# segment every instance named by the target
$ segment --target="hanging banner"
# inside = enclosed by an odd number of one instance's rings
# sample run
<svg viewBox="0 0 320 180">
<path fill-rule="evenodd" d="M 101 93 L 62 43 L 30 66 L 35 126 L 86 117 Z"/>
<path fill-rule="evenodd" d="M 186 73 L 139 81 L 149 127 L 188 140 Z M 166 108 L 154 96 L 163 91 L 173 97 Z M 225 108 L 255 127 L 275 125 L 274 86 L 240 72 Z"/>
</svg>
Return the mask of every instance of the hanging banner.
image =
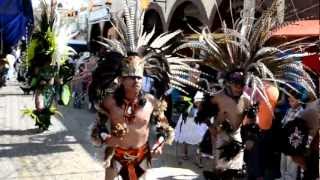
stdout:
<svg viewBox="0 0 320 180">
<path fill-rule="evenodd" d="M 0 47 L 3 50 L 8 51 L 4 53 L 9 53 L 11 47 L 17 44 L 20 39 L 31 32 L 33 24 L 33 14 L 32 5 L 30 0 L 0 0 L 0 31 L 2 35 L 0 38 L 1 40 L 2 47 Z"/>
</svg>

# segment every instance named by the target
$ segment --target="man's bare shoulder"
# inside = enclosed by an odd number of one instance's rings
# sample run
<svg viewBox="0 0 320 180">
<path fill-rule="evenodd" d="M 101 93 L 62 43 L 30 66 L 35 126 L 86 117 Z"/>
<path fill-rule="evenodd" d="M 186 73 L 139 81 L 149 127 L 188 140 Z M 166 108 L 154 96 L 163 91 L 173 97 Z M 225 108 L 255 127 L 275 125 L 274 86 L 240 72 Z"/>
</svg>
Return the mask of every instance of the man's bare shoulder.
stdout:
<svg viewBox="0 0 320 180">
<path fill-rule="evenodd" d="M 222 91 L 218 92 L 217 94 L 215 94 L 212 96 L 210 98 L 211 103 L 217 103 L 225 98 L 226 98 L 226 96 L 224 92 Z"/>
<path fill-rule="evenodd" d="M 102 103 L 104 108 L 108 108 L 114 106 L 115 104 L 115 100 L 113 96 L 114 95 L 109 95 L 105 97 L 103 101 L 103 103 Z"/>
</svg>

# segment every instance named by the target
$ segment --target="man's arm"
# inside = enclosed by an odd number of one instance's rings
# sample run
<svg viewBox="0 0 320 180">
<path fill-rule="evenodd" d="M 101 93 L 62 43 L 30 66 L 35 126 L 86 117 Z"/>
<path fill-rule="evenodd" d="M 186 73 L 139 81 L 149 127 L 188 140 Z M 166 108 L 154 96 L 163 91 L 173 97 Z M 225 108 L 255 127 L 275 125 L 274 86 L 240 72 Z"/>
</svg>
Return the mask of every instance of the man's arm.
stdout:
<svg viewBox="0 0 320 180">
<path fill-rule="evenodd" d="M 157 141 L 152 148 L 153 153 L 160 154 L 161 154 L 162 150 L 164 144 L 172 144 L 172 143 L 174 139 L 174 129 L 170 126 L 166 117 L 164 113 L 167 109 L 167 104 L 165 100 L 159 100 L 155 98 L 155 97 L 151 95 L 147 95 L 146 98 L 149 99 L 152 104 L 154 108 L 153 112 L 153 116 L 155 117 L 157 136 Z"/>
<path fill-rule="evenodd" d="M 90 137 L 93 144 L 97 146 L 101 146 L 104 142 L 104 141 L 107 137 L 109 134 L 109 133 L 105 124 L 106 120 L 104 119 L 107 118 L 102 113 L 98 112 L 97 111 L 96 119 L 90 131 Z"/>
<path fill-rule="evenodd" d="M 97 111 L 96 115 L 96 119 L 91 129 L 90 136 L 93 143 L 94 144 L 98 146 L 100 146 L 105 143 L 106 140 L 111 136 L 106 124 L 107 124 L 107 121 L 109 121 L 109 113 L 107 108 L 108 102 L 105 102 L 109 100 L 106 97 L 105 100 L 100 104 L 96 104 L 95 107 Z"/>
</svg>

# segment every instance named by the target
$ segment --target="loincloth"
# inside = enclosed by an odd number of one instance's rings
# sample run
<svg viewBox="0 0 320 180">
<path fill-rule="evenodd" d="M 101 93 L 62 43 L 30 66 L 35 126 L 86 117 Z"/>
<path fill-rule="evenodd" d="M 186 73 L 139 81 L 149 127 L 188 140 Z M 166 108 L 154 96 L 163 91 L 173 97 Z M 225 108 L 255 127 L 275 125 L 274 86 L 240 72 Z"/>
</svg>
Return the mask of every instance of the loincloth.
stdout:
<svg viewBox="0 0 320 180">
<path fill-rule="evenodd" d="M 230 169 L 237 170 L 241 170 L 243 167 L 243 151 L 241 150 L 235 157 L 228 161 L 219 158 L 220 156 L 221 150 L 215 149 L 215 151 L 216 167 L 218 169 L 226 170 Z M 215 146 L 216 148 L 220 147 L 224 144 L 230 141 L 229 137 L 225 134 L 223 133 L 218 133 Z M 240 128 L 236 130 L 231 136 L 233 138 L 237 141 L 240 142 L 242 142 L 240 134 Z"/>
<path fill-rule="evenodd" d="M 145 172 L 150 165 L 150 161 L 151 157 L 149 146 L 147 144 L 137 149 L 132 149 L 116 148 L 115 151 L 112 161 L 112 168 L 114 168 L 124 180 L 136 180 L 145 173 Z"/>
</svg>

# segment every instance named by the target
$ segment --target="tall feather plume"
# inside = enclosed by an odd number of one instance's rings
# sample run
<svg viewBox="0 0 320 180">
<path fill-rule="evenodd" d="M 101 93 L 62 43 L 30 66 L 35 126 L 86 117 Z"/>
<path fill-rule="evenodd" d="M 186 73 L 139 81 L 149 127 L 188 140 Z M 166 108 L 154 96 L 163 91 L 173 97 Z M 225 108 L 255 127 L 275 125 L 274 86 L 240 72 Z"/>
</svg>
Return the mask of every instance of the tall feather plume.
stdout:
<svg viewBox="0 0 320 180">
<path fill-rule="evenodd" d="M 128 6 L 132 5 L 127 2 L 128 3 L 124 4 L 124 13 L 126 25 L 128 30 L 127 33 L 128 40 L 129 40 L 127 45 L 129 50 L 132 52 L 134 51 L 135 47 L 135 38 L 134 27 L 135 29 L 134 23 L 132 19 L 133 12 L 132 14 L 131 10 L 132 12 L 132 8 Z"/>
<path fill-rule="evenodd" d="M 189 64 L 192 63 L 198 63 L 202 60 L 196 60 L 191 58 L 173 57 L 171 50 L 175 48 L 172 46 L 173 42 L 178 38 L 182 31 L 180 29 L 173 32 L 166 32 L 154 37 L 156 31 L 156 27 L 153 27 L 152 31 L 148 33 L 143 31 L 144 8 L 139 11 L 136 1 L 129 0 L 125 0 L 122 11 L 115 15 L 113 18 L 112 24 L 119 36 L 119 39 L 115 40 L 101 38 L 97 42 L 108 49 L 109 51 L 116 52 L 122 55 L 124 59 L 133 53 L 138 55 L 144 60 L 144 72 L 145 76 L 152 77 L 159 83 L 157 88 L 158 92 L 157 96 L 161 97 L 169 87 L 176 87 L 184 92 L 186 92 L 183 88 L 193 87 L 199 89 L 202 88 L 191 81 L 181 78 L 181 76 L 197 70 L 192 69 Z M 113 73 L 107 75 L 113 77 L 106 77 L 108 80 L 107 84 L 112 82 L 114 76 L 119 76 L 119 74 Z M 145 0 L 144 0 L 142 3 L 149 3 Z"/>
</svg>

